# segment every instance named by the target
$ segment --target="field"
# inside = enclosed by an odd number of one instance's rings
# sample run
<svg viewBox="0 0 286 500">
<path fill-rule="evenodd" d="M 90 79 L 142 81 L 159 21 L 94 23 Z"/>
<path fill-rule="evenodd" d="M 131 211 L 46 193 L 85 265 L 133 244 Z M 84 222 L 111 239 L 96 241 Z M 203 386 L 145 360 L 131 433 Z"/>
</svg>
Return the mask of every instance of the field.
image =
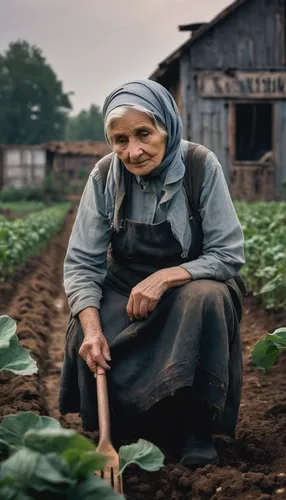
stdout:
<svg viewBox="0 0 286 500">
<path fill-rule="evenodd" d="M 202 499 L 223 500 L 235 498 L 242 500 L 260 499 L 265 500 L 286 498 L 286 357 L 281 355 L 278 362 L 267 375 L 255 367 L 250 359 L 250 353 L 257 340 L 263 338 L 265 333 L 286 325 L 286 271 L 285 242 L 286 204 L 267 204 L 252 206 L 238 203 L 237 208 L 246 236 L 247 265 L 245 271 L 251 291 L 258 296 L 251 295 L 245 299 L 244 312 L 241 328 L 244 357 L 244 387 L 239 422 L 235 439 L 217 435 L 216 444 L 220 459 L 220 466 L 209 466 L 193 472 L 168 459 L 166 465 L 160 472 L 149 473 L 129 468 L 124 476 L 126 498 L 140 500 L 162 499 L 173 500 Z M 68 308 L 62 286 L 62 265 L 69 236 L 76 212 L 64 207 L 59 218 L 58 227 L 54 226 L 49 235 L 55 234 L 47 245 L 47 240 L 38 246 L 40 253 L 35 256 L 29 251 L 22 257 L 15 256 L 9 276 L 5 276 L 0 284 L 1 303 L 0 314 L 8 314 L 18 322 L 18 335 L 23 346 L 29 349 L 39 368 L 39 373 L 30 377 L 13 377 L 7 372 L 0 374 L 0 417 L 22 410 L 28 410 L 58 418 L 63 426 L 81 431 L 80 420 L 77 415 L 60 416 L 57 407 L 59 383 L 68 313 Z M 64 224 L 60 229 L 60 220 L 67 213 Z M 13 250 L 7 237 L 5 247 Z M 27 217 L 39 217 L 40 212 Z M 88 434 L 93 440 L 97 435 Z M 7 222 L 0 222 L 3 228 Z M 38 234 L 35 226 L 32 232 Z"/>
</svg>

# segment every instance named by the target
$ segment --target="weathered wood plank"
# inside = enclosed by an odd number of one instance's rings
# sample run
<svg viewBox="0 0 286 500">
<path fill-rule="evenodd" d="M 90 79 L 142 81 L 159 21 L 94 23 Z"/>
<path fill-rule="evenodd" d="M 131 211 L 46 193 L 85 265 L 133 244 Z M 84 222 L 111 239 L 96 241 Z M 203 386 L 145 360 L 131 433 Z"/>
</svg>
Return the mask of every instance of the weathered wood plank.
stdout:
<svg viewBox="0 0 286 500">
<path fill-rule="evenodd" d="M 200 69 L 234 68 L 244 70 L 255 69 L 280 69 L 284 68 L 285 47 L 284 30 L 282 26 L 284 22 L 284 4 L 279 0 L 252 0 L 244 4 L 194 43 L 190 48 L 189 56 L 193 68 Z"/>
<path fill-rule="evenodd" d="M 286 179 L 286 124 L 286 101 L 277 103 L 276 122 L 276 127 L 275 144 L 277 164 L 276 165 L 276 193 L 278 197 L 280 193 L 281 185 L 282 181 Z"/>
<path fill-rule="evenodd" d="M 229 76 L 223 72 L 199 72 L 197 76 L 198 90 L 199 97 L 206 98 L 229 98 L 272 99 L 286 99 L 286 70 L 283 72 L 242 72 L 240 71 L 231 73 Z"/>
</svg>

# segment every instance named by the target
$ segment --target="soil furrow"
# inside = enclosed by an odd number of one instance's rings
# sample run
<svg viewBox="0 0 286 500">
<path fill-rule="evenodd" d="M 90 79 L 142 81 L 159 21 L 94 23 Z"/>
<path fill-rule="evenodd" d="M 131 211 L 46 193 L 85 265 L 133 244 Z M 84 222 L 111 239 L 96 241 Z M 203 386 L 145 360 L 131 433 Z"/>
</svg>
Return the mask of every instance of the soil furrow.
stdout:
<svg viewBox="0 0 286 500">
<path fill-rule="evenodd" d="M 286 313 L 268 314 L 261 309 L 252 298 L 245 300 L 245 309 L 241 327 L 244 353 L 244 383 L 240 417 L 235 440 L 221 436 L 215 438 L 220 458 L 220 467 L 210 466 L 194 471 L 190 471 L 175 463 L 168 462 L 162 471 L 154 473 L 147 473 L 135 468 L 128 469 L 125 475 L 125 489 L 127 497 L 139 500 L 164 499 L 172 500 L 183 499 L 210 499 L 214 500 L 235 498 L 248 500 L 255 499 L 265 500 L 286 498 L 286 455 L 285 451 L 286 437 L 286 411 L 285 382 L 286 355 L 282 356 L 277 364 L 267 376 L 253 366 L 249 358 L 251 350 L 257 340 L 263 337 L 265 333 L 286 324 Z M 18 322 L 18 334 L 22 344 L 30 350 L 39 367 L 39 373 L 31 377 L 13 377 L 6 373 L 0 376 L 0 417 L 21 410 L 28 410 L 58 418 L 63 426 L 75 428 L 81 432 L 80 419 L 78 415 L 69 415 L 61 417 L 57 408 L 60 375 L 68 314 L 68 308 L 62 285 L 62 264 L 74 216 L 70 214 L 61 233 L 54 238 L 44 253 L 38 258 L 38 262 L 14 287 L 12 297 L 5 296 L 6 307 L 0 311 L 13 317 Z M 96 438 L 96 434 L 89 434 L 91 438 Z"/>
</svg>

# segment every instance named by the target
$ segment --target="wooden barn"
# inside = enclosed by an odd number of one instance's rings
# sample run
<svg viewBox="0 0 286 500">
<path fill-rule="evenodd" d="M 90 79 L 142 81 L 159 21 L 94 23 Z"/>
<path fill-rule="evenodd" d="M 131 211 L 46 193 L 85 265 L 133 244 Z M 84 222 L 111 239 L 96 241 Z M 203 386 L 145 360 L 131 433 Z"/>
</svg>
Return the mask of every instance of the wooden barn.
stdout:
<svg viewBox="0 0 286 500">
<path fill-rule="evenodd" d="M 183 121 L 185 138 L 205 145 L 216 153 L 222 164 L 233 198 L 252 200 L 263 200 L 279 199 L 281 194 L 281 184 L 286 178 L 286 0 L 237 0 L 228 7 L 209 23 L 180 26 L 180 31 L 191 31 L 189 40 L 162 62 L 150 77 L 163 85 L 172 93 L 179 107 Z"/>
</svg>

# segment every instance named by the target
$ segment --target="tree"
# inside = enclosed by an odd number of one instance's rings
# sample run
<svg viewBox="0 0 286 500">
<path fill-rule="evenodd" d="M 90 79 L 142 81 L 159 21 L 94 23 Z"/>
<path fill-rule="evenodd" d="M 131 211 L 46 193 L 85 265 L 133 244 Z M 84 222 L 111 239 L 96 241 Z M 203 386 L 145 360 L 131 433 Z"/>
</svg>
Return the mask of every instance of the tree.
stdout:
<svg viewBox="0 0 286 500">
<path fill-rule="evenodd" d="M 0 56 L 0 143 L 9 144 L 37 144 L 53 140 L 61 140 L 64 136 L 67 119 L 67 112 L 72 108 L 68 93 L 63 92 L 62 84 L 57 78 L 55 73 L 42 54 L 42 52 L 38 47 L 29 45 L 26 41 L 11 42 L 5 54 Z"/>
<path fill-rule="evenodd" d="M 100 141 L 104 140 L 104 133 L 103 120 L 102 115 L 98 106 L 93 104 L 92 104 L 88 110 L 84 110 L 80 111 L 78 115 L 69 118 L 68 123 L 66 135 L 66 140 L 89 140 Z"/>
</svg>

